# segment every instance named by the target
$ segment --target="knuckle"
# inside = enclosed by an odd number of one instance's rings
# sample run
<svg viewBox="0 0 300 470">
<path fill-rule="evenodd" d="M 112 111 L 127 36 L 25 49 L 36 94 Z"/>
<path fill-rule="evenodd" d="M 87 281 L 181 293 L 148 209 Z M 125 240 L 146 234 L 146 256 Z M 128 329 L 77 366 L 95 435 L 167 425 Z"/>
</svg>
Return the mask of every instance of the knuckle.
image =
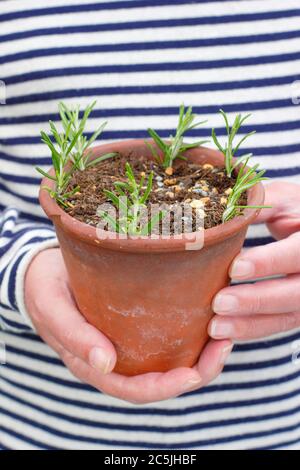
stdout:
<svg viewBox="0 0 300 470">
<path fill-rule="evenodd" d="M 257 333 L 258 323 L 256 319 L 254 318 L 250 318 L 248 324 L 246 325 L 244 325 L 244 332 L 246 333 L 245 336 L 254 337 L 255 337 Z"/>
<path fill-rule="evenodd" d="M 255 336 L 257 332 L 257 322 L 255 318 L 249 318 L 236 321 L 235 328 L 236 335 L 235 333 L 235 335 L 237 339 L 251 338 Z"/>
<path fill-rule="evenodd" d="M 281 331 L 287 331 L 295 329 L 299 327 L 300 325 L 300 313 L 288 313 L 290 314 L 283 315 L 281 316 L 280 323 Z"/>
<path fill-rule="evenodd" d="M 280 189 L 284 189 L 282 188 L 285 183 L 281 182 L 274 181 L 276 182 L 272 182 L 268 185 L 268 189 L 273 189 L 277 191 Z"/>
<path fill-rule="evenodd" d="M 74 344 L 77 333 L 71 328 L 67 328 L 69 329 L 65 329 L 62 333 L 61 331 L 61 341 L 69 346 Z"/>
<path fill-rule="evenodd" d="M 263 261 L 268 265 L 268 270 L 271 274 L 272 273 L 277 271 L 278 264 L 281 260 L 282 259 L 280 255 L 278 258 L 279 253 L 277 250 L 276 252 L 272 250 L 268 254 L 268 258 Z"/>
<path fill-rule="evenodd" d="M 80 325 L 80 333 L 82 337 L 86 337 L 89 338 L 94 332 L 94 327 L 90 324 L 86 322 L 84 318 L 82 318 L 82 321 Z"/>
<path fill-rule="evenodd" d="M 63 349 L 62 349 L 60 353 L 61 358 L 65 364 L 66 364 L 69 369 L 74 368 L 74 358 L 67 350 Z"/>
<path fill-rule="evenodd" d="M 285 240 L 286 246 L 286 250 L 287 254 L 289 257 L 291 265 L 297 269 L 299 268 L 300 270 L 300 231 L 299 231 L 292 234 L 286 239 Z"/>
<path fill-rule="evenodd" d="M 262 312 L 264 307 L 264 303 L 263 299 L 260 294 L 259 295 L 256 291 L 256 286 L 254 285 L 252 286 L 251 286 L 249 290 L 250 298 L 248 306 L 249 312 L 254 314 Z"/>
<path fill-rule="evenodd" d="M 63 362 L 68 369 L 72 374 L 75 377 L 80 380 L 82 380 L 81 376 L 77 367 L 76 366 L 76 358 L 70 354 L 70 353 L 65 350 L 63 350 L 60 354 L 60 356 Z"/>
<path fill-rule="evenodd" d="M 79 333 L 78 322 L 76 328 L 70 326 L 62 331 L 61 334 L 62 341 L 71 348 L 73 348 L 78 345 L 79 348 L 84 343 L 90 332 L 90 325 L 84 321 L 80 324 L 80 331 Z"/>
</svg>

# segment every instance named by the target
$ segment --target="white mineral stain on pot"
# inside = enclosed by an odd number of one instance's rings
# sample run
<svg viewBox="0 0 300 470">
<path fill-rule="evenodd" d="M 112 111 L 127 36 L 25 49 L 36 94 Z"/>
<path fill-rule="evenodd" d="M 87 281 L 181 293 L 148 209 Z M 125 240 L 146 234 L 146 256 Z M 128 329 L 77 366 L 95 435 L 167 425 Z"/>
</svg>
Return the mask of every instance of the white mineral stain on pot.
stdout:
<svg viewBox="0 0 300 470">
<path fill-rule="evenodd" d="M 178 309 L 174 308 L 168 312 L 165 311 L 163 314 L 164 319 L 171 320 L 175 319 L 180 323 L 180 327 L 182 328 L 188 325 L 190 321 L 191 317 L 198 316 L 202 315 L 203 311 L 202 313 L 199 309 L 193 309 L 192 311 L 188 311 L 184 309 Z M 142 306 L 138 305 L 129 310 L 121 309 L 116 307 L 112 305 L 107 305 L 107 309 L 112 312 L 116 314 L 120 315 L 124 317 L 130 317 L 137 318 L 135 317 L 147 316 L 150 318 L 157 319 L 158 317 L 157 313 L 147 310 Z M 161 317 L 161 315 L 158 316 Z"/>
<path fill-rule="evenodd" d="M 119 309 L 111 305 L 107 305 L 107 309 L 111 311 L 116 314 L 126 317 L 138 317 L 147 315 L 147 313 L 143 307 L 139 306 L 137 306 L 130 310 Z"/>
<path fill-rule="evenodd" d="M 145 328 L 138 327 L 140 336 L 141 338 L 142 344 L 149 343 L 153 342 L 153 340 L 159 340 L 159 342 L 163 345 L 168 347 L 168 349 L 174 349 L 178 348 L 178 346 L 182 345 L 184 341 L 183 340 L 182 338 L 178 338 L 172 339 L 168 337 L 168 332 L 166 335 L 165 332 L 160 328 L 152 327 L 152 328 L 148 326 L 148 327 L 144 329 Z"/>
<path fill-rule="evenodd" d="M 150 341 L 154 339 L 159 339 L 162 344 L 164 344 L 168 342 L 168 341 L 165 335 L 164 336 L 164 331 L 160 328 L 147 326 L 147 328 L 139 328 L 141 338 L 147 342 L 150 340 Z"/>
<path fill-rule="evenodd" d="M 172 355 L 171 354 L 170 350 L 161 349 L 154 351 L 145 353 L 142 349 L 137 350 L 135 349 L 125 348 L 127 349 L 119 349 L 118 352 L 119 359 L 127 359 L 129 358 L 134 360 L 138 362 L 139 363 L 148 359 L 151 357 L 158 356 L 160 355 L 164 357 L 168 357 Z M 187 352 L 183 351 L 177 356 L 180 357 L 185 357 L 187 354 Z"/>
</svg>

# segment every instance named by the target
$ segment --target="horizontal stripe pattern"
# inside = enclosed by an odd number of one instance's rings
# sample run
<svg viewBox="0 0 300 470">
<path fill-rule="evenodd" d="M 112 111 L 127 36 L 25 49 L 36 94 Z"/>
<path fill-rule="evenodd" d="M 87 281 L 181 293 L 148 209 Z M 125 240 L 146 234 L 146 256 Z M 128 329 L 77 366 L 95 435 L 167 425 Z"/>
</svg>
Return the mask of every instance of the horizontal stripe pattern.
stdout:
<svg viewBox="0 0 300 470">
<path fill-rule="evenodd" d="M 0 223 L 0 312 L 2 328 L 19 333 L 29 330 L 29 327 L 20 314 L 20 310 L 24 310 L 22 297 L 23 293 L 24 274 L 28 265 L 31 260 L 33 255 L 49 245 L 56 244 L 56 238 L 53 229 L 45 225 L 22 223 L 19 219 L 19 212 L 15 209 L 7 209 L 1 214 Z"/>
<path fill-rule="evenodd" d="M 299 387 L 299 372 L 296 366 L 290 363 L 287 367 L 292 374 L 289 378 L 281 377 L 279 371 L 274 389 L 269 386 L 262 395 L 259 377 L 274 380 L 276 373 L 272 367 L 267 367 L 263 373 L 256 371 L 247 385 L 251 391 L 240 393 L 240 375 L 230 363 L 218 383 L 183 397 L 150 407 L 121 404 L 116 400 L 103 396 L 102 407 L 99 403 L 97 392 L 82 384 L 77 384 L 70 375 L 68 383 L 64 369 L 58 360 L 50 377 L 42 373 L 40 364 L 45 364 L 45 357 L 52 361 L 54 357 L 45 346 L 35 341 L 33 348 L 30 338 L 22 338 L 17 351 L 14 346 L 14 340 L 6 333 L 6 342 L 10 358 L 3 387 L 9 396 L 13 390 L 18 402 L 25 401 L 28 408 L 38 408 L 39 413 L 44 413 L 43 423 L 47 426 L 49 413 L 54 418 L 62 421 L 57 427 L 62 430 L 62 422 L 73 423 L 75 415 L 79 426 L 87 426 L 100 432 L 104 429 L 110 429 L 110 440 L 114 442 L 114 434 L 126 430 L 128 439 L 128 431 L 151 434 L 159 433 L 159 437 L 154 447 L 159 448 L 168 448 L 172 434 L 177 432 L 181 439 L 178 444 L 180 448 L 190 445 L 188 433 L 199 433 L 201 429 L 207 429 L 216 438 L 216 430 L 221 412 L 223 419 L 221 428 L 226 426 L 230 436 L 231 428 L 239 423 L 250 427 L 245 429 L 245 440 L 250 439 L 250 428 L 255 428 L 260 421 L 273 421 L 278 427 L 278 420 L 290 415 L 294 416 L 294 411 L 299 405 L 297 386 Z M 297 336 L 296 334 L 275 340 L 269 355 L 269 360 L 276 359 L 280 355 L 289 355 L 291 351 L 290 344 Z M 238 351 L 234 353 L 232 361 L 247 364 L 249 351 Z M 240 421 L 232 418 L 232 403 L 239 411 Z M 153 437 L 141 444 L 153 448 Z M 137 422 L 136 415 L 142 417 L 147 415 L 147 420 Z M 84 445 L 82 436 L 72 438 L 79 441 L 78 445 Z M 263 412 L 258 415 L 252 412 L 259 406 Z M 30 357 L 23 356 L 19 353 L 26 350 L 30 353 Z M 134 448 L 137 444 L 133 436 L 130 446 Z M 79 390 L 85 400 L 78 402 Z M 226 397 L 225 401 L 216 401 L 216 397 Z M 270 422 L 266 425 L 268 434 L 270 427 Z M 256 346 L 263 348 L 263 344 L 257 343 Z M 63 437 L 69 439 L 68 431 Z M 32 417 L 32 413 L 29 411 L 25 414 Z M 245 399 L 246 392 L 251 399 Z M 252 356 L 257 356 L 257 350 Z M 53 391 L 59 395 L 53 396 Z M 296 408 L 291 407 L 291 401 Z M 39 397 L 38 407 L 36 398 Z M 111 441 L 110 446 L 116 445 Z M 18 392 L 14 391 L 17 386 Z M 86 437 L 90 435 L 87 431 Z"/>
<path fill-rule="evenodd" d="M 48 127 L 48 119 L 58 122 L 57 103 L 62 99 L 69 103 L 78 102 L 83 107 L 96 97 L 98 101 L 87 130 L 89 135 L 100 121 L 109 120 L 103 136 L 103 141 L 147 137 L 146 128 L 153 127 L 167 138 L 175 127 L 179 105 L 184 102 L 210 123 L 190 133 L 186 140 L 209 137 L 209 129 L 214 126 L 221 139 L 226 135 L 217 109 L 225 108 L 231 120 L 237 112 L 253 113 L 242 132 L 258 131 L 244 147 L 274 180 L 300 183 L 300 107 L 295 104 L 300 91 L 295 84 L 300 78 L 299 0 L 240 1 L 182 0 L 171 1 L 125 0 L 106 1 L 78 0 L 54 0 L 48 5 L 41 1 L 11 0 L 0 4 L 0 79 L 6 83 L 7 103 L 0 106 L 0 263 L 0 340 L 6 344 L 7 365 L 0 365 L 0 449 L 300 449 L 300 370 L 292 360 L 300 332 L 294 331 L 268 339 L 236 345 L 228 363 L 218 379 L 203 389 L 160 403 L 137 406 L 104 395 L 73 377 L 53 351 L 45 345 L 31 329 L 23 298 L 24 277 L 28 264 L 39 251 L 57 244 L 53 229 L 42 213 L 37 198 L 40 179 L 34 169 L 37 164 L 46 170 L 50 165 L 49 153 L 40 141 L 40 130 Z M 272 241 L 266 228 L 259 224 L 249 230 L 246 246 L 254 246 Z"/>
</svg>

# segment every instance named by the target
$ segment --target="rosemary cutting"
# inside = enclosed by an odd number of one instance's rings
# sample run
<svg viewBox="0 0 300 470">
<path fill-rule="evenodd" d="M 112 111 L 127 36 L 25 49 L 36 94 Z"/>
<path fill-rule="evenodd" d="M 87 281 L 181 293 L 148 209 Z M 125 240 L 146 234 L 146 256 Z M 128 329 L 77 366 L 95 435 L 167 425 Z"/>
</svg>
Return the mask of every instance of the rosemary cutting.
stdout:
<svg viewBox="0 0 300 470">
<path fill-rule="evenodd" d="M 115 191 L 104 190 L 104 192 L 109 199 L 119 211 L 119 217 L 118 221 L 111 216 L 108 212 L 100 211 L 99 214 L 108 224 L 111 229 L 118 233 L 136 236 L 145 236 L 151 234 L 153 229 L 160 221 L 164 215 L 162 211 L 152 216 L 148 223 L 143 224 L 141 219 L 147 208 L 146 203 L 152 190 L 153 176 L 153 172 L 150 173 L 146 187 L 144 185 L 145 181 L 145 176 L 143 175 L 139 183 L 136 180 L 130 164 L 127 162 L 125 166 L 127 181 L 125 182 L 118 181 L 114 183 Z M 143 193 L 143 187 L 146 188 Z"/>
<path fill-rule="evenodd" d="M 150 136 L 154 141 L 159 149 L 163 152 L 163 159 L 161 159 L 153 145 L 146 142 L 157 162 L 163 165 L 164 168 L 172 168 L 175 159 L 186 159 L 184 152 L 189 149 L 195 148 L 208 142 L 207 140 L 200 141 L 190 144 L 184 144 L 183 139 L 184 135 L 189 131 L 208 121 L 196 122 L 195 124 L 196 115 L 192 113 L 192 107 L 188 107 L 185 111 L 185 106 L 181 104 L 179 111 L 179 118 L 175 136 L 170 135 L 169 141 L 165 141 L 158 135 L 156 131 L 152 129 L 147 129 Z"/>
<path fill-rule="evenodd" d="M 76 187 L 70 192 L 66 192 L 66 189 L 71 179 L 73 168 L 68 170 L 66 169 L 70 160 L 70 154 L 76 143 L 77 135 L 73 135 L 73 138 L 70 137 L 72 121 L 66 128 L 64 133 L 60 133 L 53 122 L 49 121 L 51 131 L 55 143 L 53 143 L 49 136 L 43 131 L 41 131 L 41 139 L 49 148 L 51 152 L 52 162 L 54 170 L 54 176 L 38 167 L 35 169 L 43 176 L 55 182 L 55 190 L 45 186 L 44 187 L 49 193 L 51 197 L 65 207 L 67 207 L 66 200 L 78 191 L 78 187 Z"/>
<path fill-rule="evenodd" d="M 258 163 L 251 168 L 246 168 L 250 157 L 248 157 L 241 165 L 239 170 L 237 176 L 236 182 L 228 198 L 227 205 L 222 217 L 224 223 L 240 215 L 242 215 L 244 210 L 248 208 L 255 209 L 268 208 L 272 208 L 269 206 L 259 206 L 243 205 L 239 205 L 239 201 L 243 193 L 244 193 L 257 184 L 262 181 L 269 178 L 264 178 L 265 170 L 261 170 L 257 172 L 259 165 Z"/>
<path fill-rule="evenodd" d="M 246 208 L 259 209 L 269 207 L 267 206 L 255 206 L 245 205 L 243 206 L 239 204 L 242 195 L 248 190 L 260 182 L 268 178 L 264 178 L 265 170 L 259 170 L 259 164 L 254 165 L 251 169 L 247 166 L 252 155 L 252 153 L 244 154 L 238 158 L 234 157 L 247 138 L 256 133 L 256 131 L 249 132 L 241 138 L 237 144 L 233 143 L 242 125 L 252 114 L 248 114 L 244 116 L 237 114 L 231 127 L 227 115 L 221 108 L 220 112 L 224 120 L 227 134 L 227 141 L 223 147 L 220 143 L 216 135 L 214 127 L 212 130 L 212 138 L 218 149 L 223 153 L 226 173 L 229 178 L 232 177 L 233 173 L 237 171 L 237 176 L 235 184 L 228 198 L 225 210 L 222 217 L 223 222 L 226 222 L 237 216 L 241 215 Z"/>
<path fill-rule="evenodd" d="M 107 125 L 107 121 L 101 124 L 89 139 L 84 134 L 85 128 L 89 117 L 97 102 L 95 101 L 87 106 L 80 121 L 80 107 L 70 108 L 62 101 L 59 105 L 59 111 L 61 119 L 65 131 L 65 133 L 71 123 L 69 135 L 71 141 L 76 136 L 74 147 L 72 152 L 70 155 L 70 159 L 74 165 L 74 169 L 82 171 L 89 167 L 93 166 L 102 161 L 115 156 L 115 153 L 109 153 L 93 160 L 90 159 L 92 153 L 90 149 L 91 146 L 102 133 Z"/>
<path fill-rule="evenodd" d="M 52 139 L 43 131 L 41 131 L 41 141 L 46 144 L 50 150 L 54 172 L 54 176 L 38 167 L 35 169 L 43 176 L 55 182 L 55 190 L 45 186 L 44 187 L 55 200 L 65 207 L 69 206 L 66 201 L 80 189 L 77 185 L 71 192 L 66 192 L 68 185 L 75 170 L 82 171 L 103 161 L 116 155 L 115 153 L 106 154 L 92 160 L 90 147 L 95 140 L 101 135 L 107 123 L 103 123 L 93 134 L 89 140 L 84 134 L 87 121 L 96 103 L 96 100 L 85 109 L 81 121 L 79 117 L 80 113 L 79 105 L 72 109 L 68 108 L 62 101 L 59 105 L 59 112 L 63 129 L 61 133 L 52 121 L 49 121 Z"/>
<path fill-rule="evenodd" d="M 225 166 L 228 178 L 229 176 L 230 178 L 235 168 L 236 168 L 246 160 L 253 156 L 251 153 L 245 154 L 236 159 L 234 163 L 234 158 L 237 152 L 244 141 L 249 137 L 255 134 L 257 131 L 253 131 L 247 134 L 235 145 L 234 140 L 243 123 L 252 115 L 248 114 L 243 117 L 240 113 L 236 117 L 231 128 L 226 114 L 221 108 L 220 112 L 224 119 L 226 128 L 227 136 L 227 141 L 224 146 L 221 145 L 216 135 L 214 127 L 212 130 L 212 138 L 218 149 L 223 153 L 225 161 Z"/>
</svg>

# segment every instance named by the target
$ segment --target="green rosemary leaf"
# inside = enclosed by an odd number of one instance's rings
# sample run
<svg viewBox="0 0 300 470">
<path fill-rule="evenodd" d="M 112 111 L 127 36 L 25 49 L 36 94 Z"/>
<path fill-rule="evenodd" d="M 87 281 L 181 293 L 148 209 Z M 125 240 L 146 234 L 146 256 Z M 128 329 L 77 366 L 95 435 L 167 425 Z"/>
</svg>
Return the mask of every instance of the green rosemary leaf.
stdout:
<svg viewBox="0 0 300 470">
<path fill-rule="evenodd" d="M 239 113 L 235 118 L 232 126 L 230 127 L 228 118 L 225 112 L 220 108 L 220 113 L 224 119 L 227 136 L 227 141 L 223 147 L 216 135 L 215 129 L 212 129 L 212 138 L 214 142 L 218 149 L 222 152 L 224 156 L 226 172 L 228 177 L 231 177 L 233 170 L 237 167 L 242 160 L 242 157 L 240 157 L 239 163 L 234 162 L 234 158 L 241 145 L 251 136 L 254 135 L 255 131 L 253 131 L 245 135 L 238 143 L 239 144 L 234 145 L 234 141 L 236 136 L 242 125 L 250 116 L 250 114 L 248 114 L 243 117 Z M 246 158 L 246 156 L 243 157 Z"/>
<path fill-rule="evenodd" d="M 149 176 L 148 181 L 147 187 L 144 194 L 141 198 L 140 200 L 140 204 L 146 204 L 144 203 L 148 200 L 151 190 L 152 190 L 153 178 L 154 174 L 152 171 Z"/>
<path fill-rule="evenodd" d="M 148 132 L 149 134 L 155 142 L 160 149 L 164 152 L 165 152 L 167 145 L 159 136 L 153 129 L 148 129 Z"/>
<path fill-rule="evenodd" d="M 151 153 L 155 161 L 160 165 L 161 165 L 162 161 L 155 147 L 148 142 L 149 141 L 144 141 L 145 145 L 147 146 Z"/>
<path fill-rule="evenodd" d="M 183 144 L 180 149 L 181 152 L 186 150 L 196 148 L 202 146 L 207 143 L 211 141 L 207 140 L 201 140 L 203 141 L 198 141 L 194 143 L 188 144 Z"/>
<path fill-rule="evenodd" d="M 235 155 L 239 149 L 242 144 L 243 144 L 245 140 L 255 134 L 256 134 L 256 131 L 251 131 L 253 132 L 250 132 L 244 136 L 236 146 L 233 151 L 234 156 Z"/>
<path fill-rule="evenodd" d="M 107 223 L 110 230 L 115 232 L 117 233 L 121 233 L 121 229 L 119 224 L 111 215 L 106 212 L 102 211 L 100 211 L 99 214 Z"/>
<path fill-rule="evenodd" d="M 100 135 L 101 135 L 107 124 L 107 121 L 103 123 L 98 129 L 91 137 L 87 142 L 85 146 L 85 148 L 89 148 Z"/>
<path fill-rule="evenodd" d="M 216 135 L 215 130 L 213 127 L 212 132 L 212 138 L 215 144 L 222 153 L 224 153 L 224 149 L 223 148 L 219 142 Z"/>
<path fill-rule="evenodd" d="M 40 168 L 38 167 L 36 167 L 36 170 L 43 176 L 47 178 L 56 182 L 56 178 L 52 176 L 51 175 Z"/>
<path fill-rule="evenodd" d="M 105 195 L 109 198 L 118 209 L 120 208 L 120 198 L 113 192 L 109 190 L 104 190 Z"/>
<path fill-rule="evenodd" d="M 103 155 L 94 159 L 94 160 L 89 161 L 86 165 L 86 168 L 94 166 L 101 162 L 102 162 L 108 159 L 113 158 L 117 156 L 117 153 L 110 153 Z"/>
<path fill-rule="evenodd" d="M 219 111 L 223 117 L 225 122 L 227 133 L 230 134 L 230 128 L 226 113 L 221 109 Z"/>
</svg>

